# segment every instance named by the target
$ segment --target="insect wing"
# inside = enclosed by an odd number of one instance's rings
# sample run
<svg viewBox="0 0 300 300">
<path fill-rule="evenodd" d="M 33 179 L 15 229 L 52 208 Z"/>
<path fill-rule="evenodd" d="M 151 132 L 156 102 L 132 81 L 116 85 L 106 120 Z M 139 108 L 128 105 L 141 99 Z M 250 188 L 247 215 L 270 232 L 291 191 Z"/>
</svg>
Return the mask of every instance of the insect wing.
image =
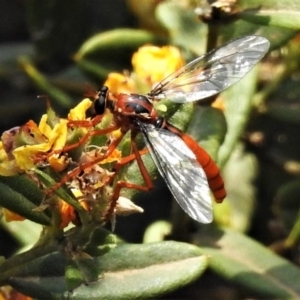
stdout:
<svg viewBox="0 0 300 300">
<path fill-rule="evenodd" d="M 156 127 L 149 124 L 139 123 L 146 144 L 155 163 L 158 169 L 168 186 L 174 197 L 182 208 L 189 216 L 198 221 L 204 223 L 210 223 L 213 217 L 212 212 L 212 203 L 207 179 L 203 169 L 198 162 L 194 154 L 181 139 L 180 137 L 167 130 L 154 128 Z"/>
<path fill-rule="evenodd" d="M 223 46 L 212 50 L 212 51 L 192 61 L 160 82 L 149 94 L 149 96 L 158 99 L 167 98 L 174 102 L 180 103 L 196 101 L 216 94 L 237 82 L 242 78 L 259 62 L 269 49 L 270 43 L 266 38 L 258 36 L 246 36 L 230 42 Z"/>
</svg>

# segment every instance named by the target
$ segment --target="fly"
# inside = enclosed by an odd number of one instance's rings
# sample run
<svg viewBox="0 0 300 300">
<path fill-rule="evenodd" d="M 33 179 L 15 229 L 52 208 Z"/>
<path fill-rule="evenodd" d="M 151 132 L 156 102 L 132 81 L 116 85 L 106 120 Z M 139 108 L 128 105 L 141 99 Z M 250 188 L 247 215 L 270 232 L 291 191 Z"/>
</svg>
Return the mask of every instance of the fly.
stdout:
<svg viewBox="0 0 300 300">
<path fill-rule="evenodd" d="M 83 164 L 65 177 L 70 177 L 81 170 L 99 162 L 109 156 L 117 146 L 125 134 L 130 130 L 133 154 L 118 164 L 118 169 L 135 158 L 145 182 L 145 186 L 136 185 L 121 181 L 117 184 L 112 201 L 116 203 L 122 188 L 133 188 L 146 191 L 154 186 L 141 158 L 141 152 L 135 142 L 136 135 L 141 133 L 153 160 L 174 197 L 182 208 L 191 218 L 203 223 L 210 223 L 213 217 L 210 190 L 212 191 L 217 202 L 221 202 L 226 196 L 223 180 L 217 166 L 203 148 L 202 148 L 189 136 L 170 124 L 158 114 L 152 103 L 165 98 L 178 103 L 183 103 L 197 101 L 217 94 L 240 80 L 259 62 L 269 49 L 270 43 L 266 38 L 258 36 L 246 36 L 230 42 L 194 60 L 170 75 L 160 82 L 147 95 L 131 94 L 112 94 L 106 86 L 102 87 L 95 98 L 94 107 L 97 114 L 91 121 L 91 126 L 96 126 L 107 108 L 113 115 L 112 125 L 108 128 L 89 132 L 89 137 L 109 133 L 120 128 L 121 134 L 116 140 L 112 141 L 106 153 L 101 157 L 88 164 Z M 66 182 L 68 178 L 59 182 L 59 186 Z M 56 184 L 53 188 L 57 188 Z"/>
</svg>

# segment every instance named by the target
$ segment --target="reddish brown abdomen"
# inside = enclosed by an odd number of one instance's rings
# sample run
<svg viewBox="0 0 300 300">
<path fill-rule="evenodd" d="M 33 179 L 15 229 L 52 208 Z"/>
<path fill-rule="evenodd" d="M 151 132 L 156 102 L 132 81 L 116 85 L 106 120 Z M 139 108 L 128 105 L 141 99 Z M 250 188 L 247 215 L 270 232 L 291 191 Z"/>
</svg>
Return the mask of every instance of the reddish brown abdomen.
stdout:
<svg viewBox="0 0 300 300">
<path fill-rule="evenodd" d="M 226 196 L 226 190 L 225 192 L 224 182 L 220 174 L 220 172 L 217 166 L 206 151 L 198 145 L 196 141 L 188 135 L 182 132 L 178 132 L 181 138 L 186 144 L 193 152 L 196 156 L 197 160 L 202 167 L 207 177 L 208 182 L 209 186 L 213 193 L 217 203 L 221 203 Z"/>
</svg>

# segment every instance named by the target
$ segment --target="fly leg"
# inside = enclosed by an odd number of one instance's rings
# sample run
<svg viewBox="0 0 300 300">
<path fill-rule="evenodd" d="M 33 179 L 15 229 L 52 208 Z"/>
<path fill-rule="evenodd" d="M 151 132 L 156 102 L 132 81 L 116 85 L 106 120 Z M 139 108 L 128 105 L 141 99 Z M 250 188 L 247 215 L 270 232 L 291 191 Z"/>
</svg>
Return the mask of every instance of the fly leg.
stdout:
<svg viewBox="0 0 300 300">
<path fill-rule="evenodd" d="M 124 135 L 125 134 L 121 134 L 119 137 L 110 144 L 105 154 L 102 155 L 98 157 L 91 161 L 84 163 L 81 164 L 77 167 L 71 171 L 66 174 L 62 179 L 50 188 L 49 189 L 45 191 L 46 195 L 50 195 L 63 185 L 69 181 L 77 176 L 86 169 L 91 167 L 94 165 L 99 163 L 110 156 L 116 148 L 122 139 Z"/>
<path fill-rule="evenodd" d="M 120 127 L 116 125 L 113 125 L 109 127 L 104 129 L 96 129 L 88 131 L 87 133 L 76 142 L 72 144 L 66 146 L 61 149 L 53 150 L 47 153 L 42 153 L 35 158 L 35 162 L 37 162 L 41 161 L 50 157 L 51 155 L 64 153 L 77 148 L 78 147 L 84 144 L 93 136 L 95 136 L 107 134 L 116 130 Z M 102 115 L 98 115 L 91 120 L 69 120 L 68 125 L 68 127 L 82 127 L 87 128 L 96 126 L 101 120 L 102 119 Z"/>
<path fill-rule="evenodd" d="M 141 155 L 146 154 L 148 151 L 147 147 L 140 151 L 139 151 L 135 141 L 135 135 L 131 135 L 131 143 L 133 151 L 133 154 L 123 158 L 115 165 L 115 173 L 112 179 L 116 177 L 122 167 L 135 159 L 136 159 L 139 168 L 144 181 L 146 185 L 141 185 L 132 183 L 125 181 L 118 181 L 115 188 L 114 192 L 112 196 L 111 203 L 106 215 L 105 220 L 109 220 L 113 214 L 115 208 L 120 195 L 120 192 L 122 188 L 135 189 L 141 191 L 150 191 L 153 187 L 153 183 L 151 178 L 142 160 Z"/>
</svg>

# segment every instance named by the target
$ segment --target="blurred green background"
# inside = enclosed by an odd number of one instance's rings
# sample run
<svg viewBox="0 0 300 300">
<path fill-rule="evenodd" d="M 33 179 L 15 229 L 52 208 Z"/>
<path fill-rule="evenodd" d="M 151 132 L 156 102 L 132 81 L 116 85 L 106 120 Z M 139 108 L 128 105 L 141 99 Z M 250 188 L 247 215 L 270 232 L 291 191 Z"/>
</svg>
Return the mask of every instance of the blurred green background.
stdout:
<svg viewBox="0 0 300 300">
<path fill-rule="evenodd" d="M 277 295 L 267 291 L 269 281 L 280 282 L 290 297 L 300 297 L 299 284 L 295 282 L 294 269 L 300 263 L 300 219 L 299 215 L 300 201 L 300 39 L 299 31 L 300 5 L 297 1 L 209 1 L 112 1 L 108 0 L 72 1 L 45 0 L 11 1 L 0 0 L 0 132 L 23 124 L 30 119 L 38 121 L 46 109 L 45 100 L 37 95 L 46 95 L 57 112 L 63 116 L 82 99 L 88 85 L 97 90 L 110 72 L 131 71 L 131 55 L 143 44 L 167 45 L 172 44 L 178 46 L 188 61 L 229 40 L 246 35 L 257 34 L 268 38 L 271 43 L 271 51 L 253 72 L 242 81 L 222 95 L 225 108 L 224 113 L 228 129 L 224 142 L 220 137 L 210 137 L 217 132 L 225 129 L 223 114 L 208 107 L 197 106 L 189 130 L 194 136 L 222 167 L 228 194 L 224 204 L 215 206 L 215 222 L 213 226 L 195 224 L 174 204 L 166 186 L 158 179 L 153 191 L 136 195 L 135 201 L 145 210 L 144 214 L 117 218 L 115 233 L 129 243 L 141 243 L 145 237 L 151 241 L 159 240 L 161 235 L 172 226 L 171 234 L 166 238 L 190 242 L 204 247 L 204 253 L 214 256 L 214 252 L 206 251 L 206 247 L 220 247 L 219 260 L 197 282 L 169 295 L 164 299 L 200 299 L 231 299 L 271 297 Z M 257 241 L 294 264 L 284 272 L 277 272 L 263 276 L 266 281 L 259 287 L 247 277 L 243 280 L 237 270 L 230 271 L 231 259 L 247 256 L 244 272 L 269 273 L 266 268 L 255 255 L 261 251 L 252 241 Z M 38 237 L 41 227 L 31 222 L 8 224 L 2 220 L 0 234 L 0 255 L 7 257 L 33 243 Z M 157 227 L 149 225 L 158 220 L 166 220 L 171 223 L 157 223 Z"/>
</svg>

